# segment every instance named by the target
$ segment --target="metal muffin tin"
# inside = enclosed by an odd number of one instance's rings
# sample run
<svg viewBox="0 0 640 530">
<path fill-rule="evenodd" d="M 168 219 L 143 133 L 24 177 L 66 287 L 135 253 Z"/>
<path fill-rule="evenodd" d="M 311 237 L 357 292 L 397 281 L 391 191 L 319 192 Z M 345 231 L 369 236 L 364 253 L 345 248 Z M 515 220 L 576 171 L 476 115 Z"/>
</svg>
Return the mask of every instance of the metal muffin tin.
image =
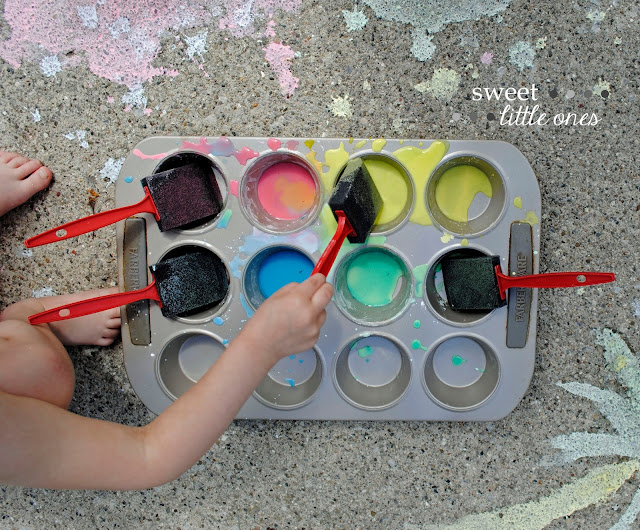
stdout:
<svg viewBox="0 0 640 530">
<path fill-rule="evenodd" d="M 527 160 L 513 144 L 495 141 L 294 138 L 152 137 L 140 142 L 124 162 L 116 187 L 116 207 L 132 204 L 143 198 L 141 178 L 193 160 L 209 164 L 215 172 L 225 204 L 221 215 L 189 229 L 161 232 L 150 213 L 124 220 L 117 225 L 119 279 L 121 291 L 139 288 L 151 281 L 147 266 L 197 246 L 215 253 L 226 266 L 231 288 L 222 302 L 199 313 L 174 319 L 164 318 L 155 302 L 142 301 L 122 308 L 122 337 L 126 369 L 135 392 L 150 410 L 159 415 L 212 365 L 265 298 L 256 281 L 256 272 L 267 257 L 283 249 L 299 253 L 315 263 L 333 229 L 326 205 L 332 185 L 349 158 L 359 157 L 389 164 L 396 172 L 407 196 L 394 217 L 375 227 L 366 244 L 347 246 L 338 258 L 329 277 L 336 294 L 327 309 L 327 319 L 314 349 L 283 359 L 272 369 L 238 413 L 236 418 L 355 420 L 496 420 L 513 410 L 528 388 L 534 369 L 537 297 L 535 290 L 509 289 L 508 305 L 488 313 L 457 313 L 448 307 L 440 285 L 438 263 L 448 253 L 497 254 L 510 274 L 530 274 L 538 270 L 540 195 L 537 180 Z M 306 215 L 293 219 L 277 219 L 262 209 L 256 189 L 263 171 L 280 162 L 296 163 L 312 175 L 317 194 Z M 434 189 L 445 170 L 459 164 L 477 166 L 489 178 L 493 197 L 471 203 L 468 222 L 454 222 L 439 211 Z M 356 300 L 346 285 L 346 272 L 357 257 L 371 252 L 398 265 L 399 277 L 391 302 L 375 308 Z M 430 214 L 432 226 L 420 222 L 419 212 Z M 409 151 L 414 155 L 410 160 L 399 154 Z"/>
</svg>

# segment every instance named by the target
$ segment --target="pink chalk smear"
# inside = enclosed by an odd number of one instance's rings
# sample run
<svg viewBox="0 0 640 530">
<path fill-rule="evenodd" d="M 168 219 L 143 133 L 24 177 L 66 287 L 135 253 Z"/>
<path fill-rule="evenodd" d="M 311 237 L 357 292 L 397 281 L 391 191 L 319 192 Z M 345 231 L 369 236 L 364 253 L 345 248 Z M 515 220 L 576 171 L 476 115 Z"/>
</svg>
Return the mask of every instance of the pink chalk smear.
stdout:
<svg viewBox="0 0 640 530">
<path fill-rule="evenodd" d="M 235 37 L 254 35 L 254 18 L 267 18 L 277 10 L 292 12 L 300 7 L 302 0 L 257 0 L 248 3 L 244 0 L 222 0 L 215 2 L 216 9 L 211 8 L 212 0 L 165 0 L 160 2 L 152 0 L 127 0 L 89 2 L 85 0 L 51 0 L 27 3 L 23 0 L 4 0 L 4 17 L 11 28 L 11 37 L 0 43 L 0 56 L 16 69 L 25 61 L 39 63 L 45 55 L 57 55 L 63 67 L 76 66 L 85 61 L 89 69 L 97 76 L 134 88 L 156 76 L 162 75 L 173 76 L 178 74 L 175 69 L 151 66 L 160 51 L 161 39 L 169 32 L 182 31 L 189 28 L 209 26 L 214 20 L 213 12 L 223 13 L 219 26 L 230 31 Z M 88 20 L 80 15 L 79 9 L 95 8 L 95 15 Z M 68 52 L 73 52 L 73 56 L 67 57 Z"/>
<path fill-rule="evenodd" d="M 205 137 L 201 137 L 199 143 L 195 143 L 187 141 L 183 141 L 182 146 L 183 149 L 188 149 L 205 154 L 210 154 L 212 145 L 208 144 Z"/>
<path fill-rule="evenodd" d="M 280 140 L 279 140 L 275 138 L 269 138 L 267 141 L 267 146 L 274 151 L 280 148 L 281 144 Z"/>
<path fill-rule="evenodd" d="M 286 143 L 286 147 L 291 150 L 295 150 L 297 147 L 299 142 L 295 140 L 290 140 Z"/>
<path fill-rule="evenodd" d="M 143 153 L 138 149 L 134 149 L 133 152 L 134 155 L 142 159 L 150 159 L 157 160 L 165 158 L 167 155 L 167 153 L 162 153 L 151 155 L 147 155 Z"/>
<path fill-rule="evenodd" d="M 488 65 L 492 63 L 493 55 L 494 55 L 492 52 L 486 51 L 481 55 L 480 61 L 484 64 Z"/>
<path fill-rule="evenodd" d="M 264 49 L 265 53 L 265 58 L 276 75 L 280 84 L 282 94 L 287 97 L 291 96 L 297 87 L 299 79 L 293 76 L 290 69 L 290 63 L 294 56 L 293 50 L 288 46 L 276 42 L 272 42 Z"/>
<path fill-rule="evenodd" d="M 238 186 L 239 184 L 237 180 L 231 180 L 229 184 L 230 192 L 233 196 L 237 197 L 238 195 Z"/>
</svg>

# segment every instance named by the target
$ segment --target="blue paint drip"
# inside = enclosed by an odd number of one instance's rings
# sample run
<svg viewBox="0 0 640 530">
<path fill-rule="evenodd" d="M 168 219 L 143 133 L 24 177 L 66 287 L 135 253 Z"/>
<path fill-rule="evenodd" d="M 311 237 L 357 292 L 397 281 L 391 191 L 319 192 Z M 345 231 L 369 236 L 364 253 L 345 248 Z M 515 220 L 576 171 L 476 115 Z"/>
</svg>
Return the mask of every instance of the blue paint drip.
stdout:
<svg viewBox="0 0 640 530">
<path fill-rule="evenodd" d="M 217 224 L 217 229 L 222 229 L 227 228 L 230 219 L 232 215 L 232 210 L 227 209 L 223 215 L 220 219 Z"/>
<path fill-rule="evenodd" d="M 224 339 L 222 342 L 223 345 L 229 344 L 227 343 L 229 342 L 228 339 Z"/>
<path fill-rule="evenodd" d="M 295 381 L 294 380 L 290 378 L 286 378 L 285 381 L 286 382 L 292 387 L 296 386 L 295 385 Z"/>
<path fill-rule="evenodd" d="M 310 276 L 314 266 L 312 261 L 305 255 L 300 252 L 293 250 L 280 250 L 272 253 L 263 261 L 258 272 L 258 285 L 261 292 L 266 299 L 285 285 L 292 282 L 296 282 L 300 283 L 305 280 Z"/>
<path fill-rule="evenodd" d="M 296 354 L 293 354 L 289 356 L 290 359 L 294 359 L 296 358 Z"/>
<path fill-rule="evenodd" d="M 133 177 L 132 176 L 128 176 L 124 178 L 124 181 L 127 183 L 131 183 L 133 181 Z"/>
<path fill-rule="evenodd" d="M 247 314 L 247 315 L 250 319 L 254 312 L 249 305 L 246 300 L 243 294 L 241 292 L 240 297 L 241 304 Z"/>
<path fill-rule="evenodd" d="M 220 317 L 215 317 L 213 320 L 214 323 L 220 326 L 224 324 L 224 320 Z"/>
</svg>

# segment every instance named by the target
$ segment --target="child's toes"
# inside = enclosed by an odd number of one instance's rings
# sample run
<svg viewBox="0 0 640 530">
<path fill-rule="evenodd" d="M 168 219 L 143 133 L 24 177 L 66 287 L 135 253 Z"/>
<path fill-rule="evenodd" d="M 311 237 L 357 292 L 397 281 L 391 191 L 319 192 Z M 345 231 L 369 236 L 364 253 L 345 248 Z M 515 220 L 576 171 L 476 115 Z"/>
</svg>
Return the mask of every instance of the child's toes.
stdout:
<svg viewBox="0 0 640 530">
<path fill-rule="evenodd" d="M 112 318 L 108 319 L 105 323 L 105 327 L 110 330 L 112 329 L 119 330 L 121 325 L 121 319 L 119 315 L 115 318 Z"/>
<path fill-rule="evenodd" d="M 30 159 L 20 155 L 16 155 L 16 156 L 7 161 L 6 165 L 9 167 L 14 169 L 19 167 L 30 161 Z"/>
<path fill-rule="evenodd" d="M 28 178 L 24 178 L 15 183 L 14 200 L 15 204 L 21 204 L 29 199 L 36 193 L 46 188 L 51 182 L 52 173 L 50 169 L 40 165 L 36 170 L 26 174 Z"/>
</svg>

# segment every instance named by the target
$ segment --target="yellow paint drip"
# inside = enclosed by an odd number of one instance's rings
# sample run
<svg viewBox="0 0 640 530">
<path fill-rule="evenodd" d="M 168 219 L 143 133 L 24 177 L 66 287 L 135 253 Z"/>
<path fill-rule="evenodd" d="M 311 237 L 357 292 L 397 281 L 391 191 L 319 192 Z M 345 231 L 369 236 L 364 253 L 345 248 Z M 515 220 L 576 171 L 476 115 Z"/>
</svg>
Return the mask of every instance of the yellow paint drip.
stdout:
<svg viewBox="0 0 640 530">
<path fill-rule="evenodd" d="M 325 153 L 325 160 L 324 164 L 328 167 L 327 171 L 322 173 L 321 176 L 323 183 L 328 194 L 330 194 L 333 188 L 338 172 L 347 162 L 349 158 L 349 155 L 344 147 L 344 143 L 341 141 L 339 148 L 328 150 Z"/>
<path fill-rule="evenodd" d="M 322 176 L 322 163 L 316 159 L 316 155 L 317 155 L 315 151 L 311 151 L 305 155 L 305 158 L 314 166 L 318 173 Z"/>
<path fill-rule="evenodd" d="M 372 142 L 372 150 L 376 152 L 379 152 L 383 149 L 386 144 L 386 140 L 384 139 L 377 139 Z"/>
<path fill-rule="evenodd" d="M 424 150 L 411 146 L 402 147 L 393 153 L 396 158 L 405 166 L 413 178 L 416 190 L 416 201 L 414 209 L 410 219 L 414 223 L 422 225 L 431 225 L 432 223 L 427 211 L 425 200 L 427 182 L 431 174 L 437 165 L 442 159 L 448 150 L 449 144 L 443 141 L 434 141 L 428 148 Z"/>
<path fill-rule="evenodd" d="M 441 242 L 446 244 L 447 243 L 453 239 L 453 235 L 446 233 L 440 238 L 441 240 Z"/>
<path fill-rule="evenodd" d="M 403 176 L 397 168 L 383 160 L 365 158 L 364 163 L 370 174 L 383 201 L 383 205 L 374 225 L 383 225 L 396 219 L 401 215 L 409 196 L 408 186 Z"/>
<path fill-rule="evenodd" d="M 470 244 L 469 243 L 468 239 L 465 238 L 461 240 L 461 246 L 466 247 Z"/>
<path fill-rule="evenodd" d="M 367 141 L 366 139 L 364 140 L 359 141 L 356 143 L 356 147 L 359 149 L 363 147 L 366 143 Z"/>
<path fill-rule="evenodd" d="M 532 226 L 539 223 L 539 220 L 536 214 L 532 211 L 528 211 L 525 219 L 524 219 L 520 221 L 528 223 Z"/>
<path fill-rule="evenodd" d="M 488 198 L 492 196 L 491 184 L 486 174 L 475 166 L 467 165 L 459 165 L 446 170 L 437 182 L 435 192 L 435 199 L 439 209 L 448 219 L 459 222 L 468 222 L 468 211 L 477 193 L 484 193 Z"/>
<path fill-rule="evenodd" d="M 518 196 L 519 197 L 515 197 L 513 203 L 514 206 L 520 209 L 522 208 L 522 198 Z"/>
<path fill-rule="evenodd" d="M 304 141 L 304 143 L 307 147 L 307 148 L 311 150 L 315 142 L 315 140 L 311 139 L 307 139 L 309 140 Z"/>
</svg>

